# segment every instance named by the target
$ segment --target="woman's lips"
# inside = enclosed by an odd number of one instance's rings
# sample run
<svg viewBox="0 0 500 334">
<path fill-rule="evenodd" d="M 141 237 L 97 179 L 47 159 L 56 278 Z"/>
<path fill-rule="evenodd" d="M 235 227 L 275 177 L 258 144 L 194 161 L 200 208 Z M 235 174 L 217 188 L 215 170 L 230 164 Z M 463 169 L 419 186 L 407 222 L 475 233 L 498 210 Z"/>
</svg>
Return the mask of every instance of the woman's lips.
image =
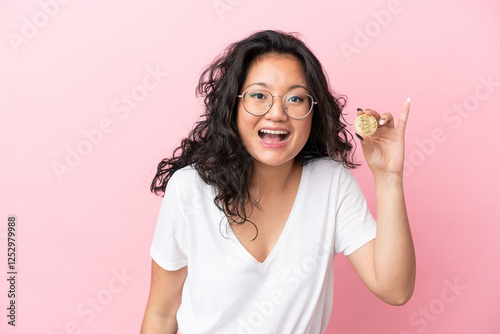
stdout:
<svg viewBox="0 0 500 334">
<path fill-rule="evenodd" d="M 290 132 L 286 130 L 280 129 L 261 129 L 258 133 L 260 139 L 263 146 L 273 148 L 277 148 L 285 146 L 290 136 Z"/>
</svg>

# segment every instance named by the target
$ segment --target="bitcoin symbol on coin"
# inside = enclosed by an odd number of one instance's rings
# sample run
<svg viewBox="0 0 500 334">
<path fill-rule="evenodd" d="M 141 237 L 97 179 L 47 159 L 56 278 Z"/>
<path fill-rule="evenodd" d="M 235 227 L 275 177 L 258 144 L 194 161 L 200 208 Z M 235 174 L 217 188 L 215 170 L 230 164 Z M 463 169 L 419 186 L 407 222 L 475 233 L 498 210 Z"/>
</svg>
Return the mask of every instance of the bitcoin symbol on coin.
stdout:
<svg viewBox="0 0 500 334">
<path fill-rule="evenodd" d="M 375 117 L 364 114 L 362 114 L 357 117 L 355 121 L 355 128 L 358 133 L 365 135 L 370 135 L 374 133 L 377 129 L 377 122 Z"/>
</svg>

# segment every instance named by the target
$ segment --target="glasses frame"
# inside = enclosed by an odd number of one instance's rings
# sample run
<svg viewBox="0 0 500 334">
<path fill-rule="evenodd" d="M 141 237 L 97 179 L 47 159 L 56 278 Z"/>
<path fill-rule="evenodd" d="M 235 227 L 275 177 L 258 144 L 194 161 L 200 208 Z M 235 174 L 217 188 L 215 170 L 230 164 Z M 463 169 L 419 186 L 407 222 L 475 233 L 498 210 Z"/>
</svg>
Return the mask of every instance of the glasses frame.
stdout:
<svg viewBox="0 0 500 334">
<path fill-rule="evenodd" d="M 245 110 L 250 114 L 256 116 L 261 116 L 266 114 L 272 107 L 274 103 L 274 97 L 282 97 L 282 107 L 285 113 L 289 118 L 294 119 L 301 119 L 305 118 L 310 114 L 314 107 L 317 103 L 312 96 L 306 93 L 298 92 L 290 92 L 283 96 L 279 95 L 272 95 L 272 93 L 268 91 L 260 89 L 248 89 L 241 94 L 242 95 L 237 95 L 237 97 L 242 98 L 242 103 Z M 268 107 L 266 111 L 260 114 L 256 114 L 249 111 L 246 107 L 243 101 L 243 96 L 249 91 L 260 91 L 268 93 L 271 97 L 271 103 Z M 286 109 L 285 98 L 291 94 L 302 94 L 307 96 L 310 97 L 312 101 L 311 106 L 309 110 L 306 114 L 305 116 L 299 117 L 293 117 L 289 115 Z"/>
</svg>

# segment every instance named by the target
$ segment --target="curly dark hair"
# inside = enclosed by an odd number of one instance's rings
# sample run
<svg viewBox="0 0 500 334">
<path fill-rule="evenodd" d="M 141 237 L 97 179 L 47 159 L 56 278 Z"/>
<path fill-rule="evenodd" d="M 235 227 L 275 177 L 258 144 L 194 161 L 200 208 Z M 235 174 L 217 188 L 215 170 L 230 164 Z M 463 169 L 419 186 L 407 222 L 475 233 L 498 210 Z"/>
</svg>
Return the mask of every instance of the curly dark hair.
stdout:
<svg viewBox="0 0 500 334">
<path fill-rule="evenodd" d="M 360 164 L 354 162 L 353 136 L 346 128 L 346 123 L 342 111 L 347 101 L 346 97 L 341 95 L 335 96 L 330 92 L 328 79 L 319 61 L 303 42 L 293 33 L 268 30 L 257 32 L 242 40 L 232 44 L 202 72 L 195 94 L 204 98 L 205 111 L 188 135 L 174 151 L 171 158 L 165 158 L 159 163 L 156 174 L 149 189 L 157 195 L 163 193 L 170 178 L 177 170 L 192 164 L 204 182 L 218 188 L 218 194 L 214 199 L 215 205 L 227 215 L 233 223 L 241 224 L 248 221 L 247 214 L 255 207 L 259 207 L 257 199 L 251 197 L 248 186 L 253 172 L 252 158 L 246 150 L 238 133 L 236 122 L 237 97 L 245 81 L 249 68 L 258 57 L 270 53 L 293 56 L 301 63 L 308 88 L 316 102 L 310 135 L 304 147 L 295 158 L 296 162 L 303 165 L 316 158 L 329 156 L 333 160 L 340 162 L 347 168 L 357 168 Z"/>
</svg>

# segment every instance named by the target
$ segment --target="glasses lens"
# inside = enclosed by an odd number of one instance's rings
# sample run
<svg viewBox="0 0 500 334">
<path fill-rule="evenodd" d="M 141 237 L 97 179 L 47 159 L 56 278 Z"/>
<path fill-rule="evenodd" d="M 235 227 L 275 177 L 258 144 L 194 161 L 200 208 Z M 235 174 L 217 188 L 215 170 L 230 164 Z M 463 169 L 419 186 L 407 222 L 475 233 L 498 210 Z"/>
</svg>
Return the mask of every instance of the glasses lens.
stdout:
<svg viewBox="0 0 500 334">
<path fill-rule="evenodd" d="M 309 95 L 302 93 L 290 93 L 284 96 L 284 104 L 287 113 L 290 117 L 295 118 L 301 118 L 306 116 L 312 108 L 313 103 L 313 99 Z"/>
<path fill-rule="evenodd" d="M 248 112 L 254 115 L 261 115 L 266 113 L 270 108 L 272 104 L 272 97 L 270 93 L 265 91 L 259 90 L 250 90 L 245 92 L 243 96 L 243 105 Z"/>
</svg>

